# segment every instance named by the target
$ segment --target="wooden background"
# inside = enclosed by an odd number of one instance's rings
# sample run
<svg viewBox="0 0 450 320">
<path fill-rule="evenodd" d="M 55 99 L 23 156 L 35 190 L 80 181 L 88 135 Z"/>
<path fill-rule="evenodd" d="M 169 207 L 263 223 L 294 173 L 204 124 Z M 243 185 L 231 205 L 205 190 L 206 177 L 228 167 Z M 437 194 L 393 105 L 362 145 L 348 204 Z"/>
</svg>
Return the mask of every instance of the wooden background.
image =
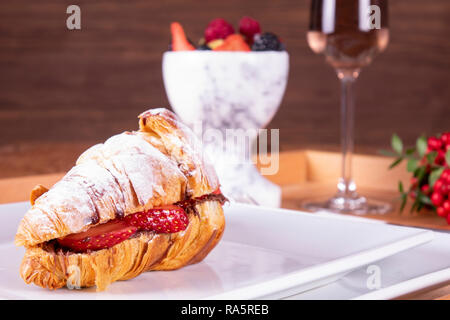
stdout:
<svg viewBox="0 0 450 320">
<path fill-rule="evenodd" d="M 121 1 L 117 0 L 76 1 L 56 0 L 15 0 L 0 2 L 0 177 L 64 171 L 71 167 L 78 154 L 89 145 L 101 141 L 115 133 L 136 128 L 136 115 L 148 107 L 168 105 L 162 82 L 161 57 L 169 42 L 169 22 L 177 20 L 183 24 L 190 38 L 196 41 L 201 36 L 206 25 L 212 18 L 222 17 L 236 24 L 242 15 L 249 15 L 261 21 L 264 30 L 274 32 L 282 37 L 290 54 L 291 64 L 289 83 L 280 111 L 269 126 L 273 128 L 280 128 L 281 150 L 309 147 L 318 149 L 337 150 L 339 130 L 339 85 L 333 70 L 325 64 L 323 57 L 314 55 L 308 47 L 305 38 L 309 15 L 309 1 L 295 0 L 237 0 L 205 1 L 183 0 L 162 1 L 136 0 Z M 396 132 L 410 143 L 421 133 L 431 134 L 450 129 L 450 68 L 450 0 L 390 0 L 390 20 L 391 40 L 387 50 L 375 60 L 373 65 L 363 71 L 357 85 L 356 150 L 363 153 L 375 153 L 377 149 L 388 146 L 391 133 Z M 69 4 L 79 4 L 82 11 L 82 31 L 68 31 L 65 25 L 66 9 Z"/>
</svg>

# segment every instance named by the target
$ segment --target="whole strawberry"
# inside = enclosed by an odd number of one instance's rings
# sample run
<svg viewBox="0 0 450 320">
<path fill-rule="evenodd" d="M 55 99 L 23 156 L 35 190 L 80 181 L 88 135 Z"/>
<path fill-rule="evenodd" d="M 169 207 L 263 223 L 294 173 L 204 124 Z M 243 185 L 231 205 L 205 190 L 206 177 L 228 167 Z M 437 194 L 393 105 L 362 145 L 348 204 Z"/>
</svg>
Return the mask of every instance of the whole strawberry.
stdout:
<svg viewBox="0 0 450 320">
<path fill-rule="evenodd" d="M 224 39 L 228 36 L 234 33 L 235 33 L 233 26 L 225 20 L 221 18 L 217 18 L 217 19 L 212 20 L 208 25 L 204 33 L 204 36 L 206 43 L 218 39 Z"/>
<path fill-rule="evenodd" d="M 245 16 L 240 20 L 239 25 L 239 32 L 246 37 L 247 42 L 251 45 L 253 42 L 254 35 L 257 34 L 261 33 L 261 29 L 260 25 L 258 21 L 250 17 L 246 16 Z"/>
</svg>

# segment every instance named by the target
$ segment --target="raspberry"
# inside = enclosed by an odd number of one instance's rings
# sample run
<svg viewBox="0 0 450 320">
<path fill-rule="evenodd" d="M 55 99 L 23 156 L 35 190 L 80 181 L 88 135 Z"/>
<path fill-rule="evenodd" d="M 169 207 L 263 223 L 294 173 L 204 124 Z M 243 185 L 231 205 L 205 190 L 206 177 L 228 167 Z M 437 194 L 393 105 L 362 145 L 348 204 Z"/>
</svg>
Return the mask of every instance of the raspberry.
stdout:
<svg viewBox="0 0 450 320">
<path fill-rule="evenodd" d="M 260 34 L 256 34 L 254 37 L 254 41 L 252 46 L 252 50 L 255 51 L 281 51 L 285 50 L 284 46 L 280 41 L 276 35 L 272 33 L 266 32 L 267 33 Z"/>
<path fill-rule="evenodd" d="M 234 29 L 232 25 L 225 20 L 221 18 L 219 18 L 211 21 L 208 25 L 205 31 L 204 35 L 206 43 L 216 39 L 224 39 L 228 36 L 234 33 Z"/>
<path fill-rule="evenodd" d="M 240 20 L 239 25 L 239 32 L 246 37 L 248 43 L 252 44 L 253 42 L 254 35 L 257 34 L 261 33 L 261 30 L 260 25 L 258 21 L 247 16 L 245 16 Z"/>
</svg>

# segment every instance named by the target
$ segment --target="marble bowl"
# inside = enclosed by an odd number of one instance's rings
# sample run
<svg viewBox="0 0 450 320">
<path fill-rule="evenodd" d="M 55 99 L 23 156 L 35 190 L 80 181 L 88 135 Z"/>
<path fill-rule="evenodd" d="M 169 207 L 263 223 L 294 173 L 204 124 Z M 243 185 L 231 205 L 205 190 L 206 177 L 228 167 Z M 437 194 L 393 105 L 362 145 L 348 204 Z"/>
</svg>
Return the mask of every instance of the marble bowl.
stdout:
<svg viewBox="0 0 450 320">
<path fill-rule="evenodd" d="M 177 114 L 188 124 L 201 120 L 206 127 L 223 128 L 263 128 L 268 124 L 276 112 L 282 100 L 287 83 L 289 66 L 289 57 L 287 52 L 268 51 L 264 52 L 234 52 L 196 51 L 164 52 L 162 65 L 164 83 L 169 102 Z"/>
<path fill-rule="evenodd" d="M 262 129 L 271 121 L 281 103 L 287 83 L 289 67 L 289 57 L 287 52 L 225 52 L 203 51 L 184 51 L 182 52 L 166 52 L 163 56 L 163 78 L 166 91 L 171 106 L 183 121 L 194 129 L 203 142 L 203 150 L 212 159 L 221 183 L 221 190 L 230 199 L 241 202 L 247 202 L 276 207 L 280 205 L 281 197 L 281 189 L 262 176 L 245 154 L 246 146 L 251 145 L 258 133 L 257 129 Z M 206 131 L 215 131 L 226 137 L 230 131 L 241 131 L 249 132 L 247 141 L 236 139 L 237 143 L 228 144 L 233 138 L 219 144 L 217 140 L 209 141 L 203 136 Z M 200 123 L 202 134 L 197 131 Z M 227 148 L 222 148 L 225 143 Z"/>
</svg>

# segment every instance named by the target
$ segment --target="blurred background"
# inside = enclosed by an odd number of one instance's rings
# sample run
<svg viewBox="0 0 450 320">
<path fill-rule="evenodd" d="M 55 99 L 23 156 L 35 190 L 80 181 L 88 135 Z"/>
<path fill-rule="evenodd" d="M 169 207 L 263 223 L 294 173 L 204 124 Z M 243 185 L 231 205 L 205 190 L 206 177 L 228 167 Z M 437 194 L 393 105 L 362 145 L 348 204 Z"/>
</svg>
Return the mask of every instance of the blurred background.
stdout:
<svg viewBox="0 0 450 320">
<path fill-rule="evenodd" d="M 313 54 L 306 41 L 310 2 L 306 0 L 239 0 L 215 1 L 173 0 L 169 1 L 127 0 L 66 1 L 60 0 L 15 0 L 0 2 L 0 178 L 63 171 L 68 170 L 82 151 L 116 133 L 137 128 L 137 115 L 148 108 L 168 106 L 161 75 L 161 58 L 170 41 L 169 25 L 171 21 L 181 21 L 190 39 L 198 41 L 210 19 L 222 17 L 236 25 L 242 16 L 248 15 L 260 21 L 263 31 L 272 31 L 281 37 L 290 55 L 290 75 L 285 97 L 279 111 L 268 127 L 280 129 L 281 151 L 307 148 L 339 151 L 339 83 L 332 68 L 325 63 L 323 56 Z M 421 133 L 433 134 L 450 129 L 450 41 L 450 0 L 390 0 L 390 42 L 386 51 L 376 58 L 372 65 L 364 69 L 356 85 L 356 152 L 374 154 L 381 148 L 388 148 L 392 132 L 396 132 L 409 144 Z M 74 3 L 81 7 L 82 31 L 69 31 L 66 27 L 66 7 Z"/>
</svg>

